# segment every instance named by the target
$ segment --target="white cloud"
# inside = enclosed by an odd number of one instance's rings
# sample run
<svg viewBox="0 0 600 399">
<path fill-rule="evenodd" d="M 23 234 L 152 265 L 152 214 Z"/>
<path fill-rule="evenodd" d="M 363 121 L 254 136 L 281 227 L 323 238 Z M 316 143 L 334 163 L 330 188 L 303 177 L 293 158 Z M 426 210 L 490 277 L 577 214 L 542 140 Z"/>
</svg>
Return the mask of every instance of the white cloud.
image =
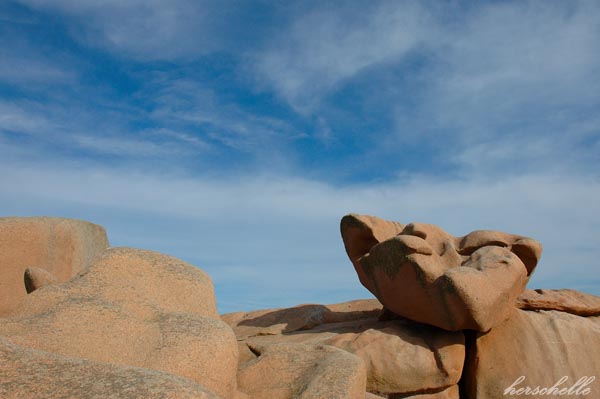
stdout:
<svg viewBox="0 0 600 399">
<path fill-rule="evenodd" d="M 600 35 L 600 9 L 597 3 L 587 2 L 554 3 L 540 2 L 511 2 L 488 4 L 474 9 L 465 19 L 464 27 L 449 31 L 442 42 L 433 43 L 437 63 L 428 76 L 432 82 L 427 98 L 430 114 L 440 126 L 459 128 L 470 136 L 494 135 L 494 129 L 514 123 L 520 124 L 545 113 L 544 118 L 554 117 L 549 113 L 600 102 L 600 47 L 596 38 Z"/>
<path fill-rule="evenodd" d="M 85 150 L 90 150 L 96 153 L 124 156 L 135 156 L 146 157 L 163 155 L 176 155 L 186 151 L 183 148 L 169 144 L 165 144 L 144 140 L 129 139 L 120 135 L 118 136 L 76 134 L 68 138 L 72 145 Z"/>
<path fill-rule="evenodd" d="M 167 79 L 158 77 L 152 80 L 145 89 L 145 93 L 148 97 L 153 98 L 153 110 L 150 116 L 158 123 L 164 125 L 180 125 L 196 127 L 206 131 L 207 139 L 226 147 L 259 156 L 267 154 L 271 158 L 277 158 L 280 148 L 293 141 L 304 137 L 303 133 L 296 130 L 285 121 L 272 117 L 253 114 L 245 111 L 233 103 L 225 103 L 216 98 L 213 91 L 208 89 L 197 80 L 189 79 Z"/>
<path fill-rule="evenodd" d="M 440 139 L 440 135 L 451 135 L 459 141 L 485 140 L 507 133 L 515 125 L 537 124 L 538 130 L 526 134 L 533 136 L 551 129 L 562 135 L 560 122 L 572 123 L 581 119 L 580 111 L 597 107 L 600 102 L 600 46 L 597 39 L 600 35 L 600 8 L 597 3 L 580 1 L 551 3 L 541 1 L 476 3 L 462 9 L 450 3 L 396 1 L 338 5 L 334 8 L 321 5 L 297 17 L 288 29 L 273 38 L 256 57 L 257 70 L 264 84 L 271 88 L 298 111 L 323 116 L 323 111 L 336 104 L 325 104 L 328 95 L 359 81 L 355 94 L 359 103 L 370 100 L 367 93 L 387 93 L 385 98 L 374 102 L 374 112 L 396 112 L 400 140 Z"/>
<path fill-rule="evenodd" d="M 105 0 L 101 1 L 87 0 L 20 0 L 20 2 L 30 7 L 43 10 L 58 11 L 74 18 L 71 27 L 74 38 L 88 44 L 102 47 L 144 60 L 166 60 L 180 58 L 192 58 L 219 49 L 222 45 L 219 34 L 214 31 L 226 12 L 231 11 L 231 6 L 209 0 L 196 1 L 190 0 L 173 0 L 169 1 L 155 0 Z"/>
<path fill-rule="evenodd" d="M 370 136 L 369 128 L 361 133 L 372 154 L 389 154 L 391 147 L 403 152 L 407 144 L 414 146 L 429 146 L 427 151 L 438 152 L 462 173 L 496 176 L 508 173 L 549 169 L 557 173 L 566 170 L 589 170 L 600 131 L 596 110 L 600 105 L 600 9 L 599 3 L 579 1 L 556 3 L 531 1 L 480 3 L 458 10 L 456 5 L 448 3 L 377 2 L 333 9 L 321 6 L 297 18 L 285 32 L 275 38 L 258 57 L 257 67 L 265 82 L 298 111 L 313 114 L 327 126 L 335 125 L 337 105 L 327 97 L 350 86 L 354 102 L 363 114 L 390 115 L 396 125 L 387 132 Z M 347 135 L 344 131 L 331 130 L 329 137 Z"/>
<path fill-rule="evenodd" d="M 314 111 L 321 97 L 325 95 L 339 82 L 356 74 L 368 67 L 386 62 L 399 62 L 403 56 L 420 44 L 428 29 L 429 15 L 418 2 L 403 1 L 401 2 L 360 3 L 360 7 L 349 7 L 336 4 L 330 7 L 325 6 L 319 7 L 297 18 L 286 32 L 275 37 L 265 50 L 256 54 L 257 69 L 263 80 L 273 86 L 277 92 L 299 111 Z"/>
<path fill-rule="evenodd" d="M 143 129 L 130 133 L 126 128 L 131 116 L 126 112 L 108 110 L 106 114 L 92 112 L 82 109 L 81 105 L 74 102 L 44 104 L 39 102 L 22 100 L 0 101 L 0 138 L 6 138 L 0 145 L 0 150 L 15 146 L 9 144 L 8 139 L 24 136 L 31 140 L 29 145 L 38 148 L 58 148 L 67 152 L 84 150 L 97 155 L 113 155 L 130 158 L 161 157 L 180 159 L 181 156 L 197 155 L 204 152 L 210 148 L 207 144 L 192 134 L 165 128 Z M 48 159 L 54 151 L 37 153 L 32 150 L 30 156 Z"/>
<path fill-rule="evenodd" d="M 0 40 L 3 44 L 0 48 L 0 82 L 11 85 L 17 85 L 22 88 L 33 89 L 41 87 L 48 87 L 52 85 L 71 83 L 75 82 L 77 78 L 77 74 L 71 64 L 73 60 L 68 55 L 59 52 L 59 54 L 53 53 L 49 54 L 34 47 L 21 37 L 7 32 L 0 33 Z"/>
<path fill-rule="evenodd" d="M 39 133 L 49 128 L 54 129 L 54 123 L 49 120 L 43 115 L 28 111 L 26 108 L 28 106 L 33 108 L 34 104 L 30 103 L 21 106 L 11 102 L 0 100 L 0 132 L 7 132 L 17 134 L 25 134 L 30 135 Z"/>
<path fill-rule="evenodd" d="M 10 84 L 16 84 L 22 87 L 29 87 L 42 85 L 46 86 L 50 84 L 74 82 L 74 75 L 71 71 L 67 71 L 62 67 L 55 65 L 44 60 L 19 56 L 9 56 L 0 52 L 0 81 Z"/>
</svg>

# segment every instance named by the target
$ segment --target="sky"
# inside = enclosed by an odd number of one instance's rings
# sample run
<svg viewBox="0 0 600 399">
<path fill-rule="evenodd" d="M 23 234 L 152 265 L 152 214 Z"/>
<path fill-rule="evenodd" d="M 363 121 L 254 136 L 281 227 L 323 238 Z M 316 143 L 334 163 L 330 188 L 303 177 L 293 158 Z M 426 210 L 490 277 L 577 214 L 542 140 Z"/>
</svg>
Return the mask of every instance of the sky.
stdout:
<svg viewBox="0 0 600 399">
<path fill-rule="evenodd" d="M 373 296 L 359 283 L 339 236 L 339 219 L 348 212 L 370 214 L 397 221 L 433 223 L 458 236 L 483 228 L 536 237 L 544 246 L 543 256 L 529 284 L 530 288 L 570 288 L 600 294 L 600 1 L 344 1 L 80 0 L 2 0 L 0 4 L 0 212 L 6 216 L 57 216 L 88 220 L 106 227 L 112 245 L 150 249 L 179 257 L 205 270 L 213 278 L 220 312 L 291 306 L 302 303 L 332 303 Z"/>
</svg>

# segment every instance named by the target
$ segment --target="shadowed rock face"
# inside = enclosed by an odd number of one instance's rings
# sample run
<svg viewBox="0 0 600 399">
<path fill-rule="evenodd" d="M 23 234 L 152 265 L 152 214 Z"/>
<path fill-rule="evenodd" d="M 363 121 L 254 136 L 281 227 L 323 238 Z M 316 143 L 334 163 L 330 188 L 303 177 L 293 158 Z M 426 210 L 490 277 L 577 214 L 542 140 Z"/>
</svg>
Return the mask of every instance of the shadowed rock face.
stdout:
<svg viewBox="0 0 600 399">
<path fill-rule="evenodd" d="M 268 348 L 280 345 L 295 345 L 302 344 L 318 352 L 319 348 L 335 347 L 355 356 L 363 362 L 366 368 L 366 387 L 369 392 L 401 398 L 427 394 L 432 398 L 458 398 L 457 384 L 460 378 L 465 356 L 463 332 L 450 332 L 404 319 L 400 320 L 380 321 L 381 304 L 376 300 L 358 300 L 334 305 L 303 305 L 286 309 L 275 309 L 245 313 L 240 312 L 221 316 L 232 327 L 238 338 L 240 347 L 240 376 L 249 365 L 255 365 Z M 305 380 L 313 377 L 290 357 L 277 356 L 279 367 L 283 370 L 291 370 Z M 254 389 L 252 383 L 248 382 L 240 386 L 241 389 Z M 269 395 L 260 396 L 254 390 L 251 398 L 273 397 Z M 249 374 L 245 374 L 246 381 L 252 381 Z M 277 384 L 283 377 L 267 384 Z M 253 384 L 262 385 L 259 377 Z M 300 379 L 289 375 L 288 380 Z M 283 397 L 292 399 L 297 396 L 289 395 Z"/>
<path fill-rule="evenodd" d="M 20 218 L 0 218 L 0 287 L 0 317 L 6 315 L 22 301 L 27 294 L 24 278 L 26 268 L 31 268 L 28 276 L 33 284 L 30 288 L 37 288 L 37 285 L 58 282 L 64 282 L 90 266 L 103 252 L 109 245 L 105 230 L 100 226 L 84 221 L 68 219 L 42 217 Z"/>
<path fill-rule="evenodd" d="M 399 232 L 400 224 L 358 215 L 346 215 L 341 222 L 341 232 L 348 255 L 353 264 L 362 284 L 377 297 L 386 308 L 398 315 L 453 331 L 467 329 L 486 331 L 507 318 L 518 296 L 523 290 L 541 255 L 541 246 L 535 239 L 493 231 L 475 231 L 463 237 L 454 237 L 434 225 L 414 223 L 405 226 Z"/>
<path fill-rule="evenodd" d="M 42 287 L 58 283 L 58 279 L 54 275 L 43 269 L 35 267 L 30 267 L 25 269 L 24 276 L 24 282 L 26 290 L 28 294 Z"/>
</svg>

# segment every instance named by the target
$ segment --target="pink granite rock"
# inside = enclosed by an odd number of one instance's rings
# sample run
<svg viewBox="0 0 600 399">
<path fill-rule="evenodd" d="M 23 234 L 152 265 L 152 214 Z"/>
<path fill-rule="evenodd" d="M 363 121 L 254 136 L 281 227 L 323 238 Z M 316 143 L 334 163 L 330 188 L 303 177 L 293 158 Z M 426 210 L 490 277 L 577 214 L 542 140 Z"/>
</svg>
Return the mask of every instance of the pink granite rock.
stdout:
<svg viewBox="0 0 600 399">
<path fill-rule="evenodd" d="M 45 279 L 55 280 L 59 282 L 65 282 L 88 267 L 100 256 L 109 245 L 105 230 L 100 226 L 84 221 L 60 218 L 34 217 L 28 218 L 6 217 L 0 219 L 0 317 L 6 315 L 22 301 L 27 294 L 24 282 L 25 269 L 33 267 L 45 270 L 48 274 Z M 42 273 L 37 273 L 38 278 Z"/>
<path fill-rule="evenodd" d="M 12 311 L 10 317 L 0 318 L 0 335 L 14 344 L 74 358 L 152 369 L 193 380 L 224 399 L 235 395 L 238 352 L 236 339 L 230 327 L 219 318 L 216 307 L 212 281 L 203 271 L 176 258 L 154 252 L 127 248 L 110 248 L 90 267 L 66 283 L 44 287 L 27 295 L 19 307 Z"/>
<path fill-rule="evenodd" d="M 5 399 L 54 399 L 59 398 L 94 399 L 103 398 L 126 399 L 221 399 L 204 387 L 190 380 L 154 370 L 72 358 L 16 345 L 0 337 L 0 398 Z"/>
<path fill-rule="evenodd" d="M 567 397 L 595 398 L 600 396 L 600 381 L 598 377 L 600 369 L 600 317 L 582 317 L 560 311 L 526 311 L 514 309 L 511 316 L 505 321 L 487 333 L 477 333 L 468 336 L 468 354 L 464 371 L 465 399 L 493 399 L 513 397 L 550 397 L 554 398 Z M 526 395 L 518 389 L 529 387 L 551 388 L 566 376 L 558 388 L 571 387 L 584 377 L 588 381 L 590 392 L 586 395 L 562 394 Z"/>
<path fill-rule="evenodd" d="M 557 290 L 545 289 L 537 289 L 535 290 L 526 290 L 517 298 L 517 307 L 526 310 L 556 310 L 582 316 L 600 316 L 600 297 L 569 289 L 561 289 Z"/>
<path fill-rule="evenodd" d="M 530 238 L 493 231 L 475 231 L 463 237 L 454 237 L 434 225 L 415 223 L 408 224 L 398 234 L 388 237 L 393 233 L 388 229 L 386 239 L 380 242 L 372 237 L 371 230 L 361 216 L 349 215 L 342 218 L 341 229 L 347 252 L 362 284 L 374 294 L 386 308 L 397 315 L 452 331 L 467 329 L 486 331 L 506 319 L 534 269 L 541 254 L 541 245 Z M 389 227 L 392 222 L 380 223 Z"/>
<path fill-rule="evenodd" d="M 464 337 L 461 332 L 451 332 L 406 320 L 378 321 L 382 306 L 376 300 L 361 300 L 333 305 L 302 305 L 292 308 L 229 314 L 221 317 L 230 324 L 238 338 L 240 351 L 240 369 L 257 360 L 256 348 L 267 348 L 271 345 L 286 344 L 308 344 L 314 346 L 333 346 L 355 355 L 363 361 L 367 371 L 367 390 L 374 394 L 404 396 L 418 392 L 426 392 L 440 394 L 445 391 L 452 392 L 460 378 L 465 356 Z"/>
</svg>

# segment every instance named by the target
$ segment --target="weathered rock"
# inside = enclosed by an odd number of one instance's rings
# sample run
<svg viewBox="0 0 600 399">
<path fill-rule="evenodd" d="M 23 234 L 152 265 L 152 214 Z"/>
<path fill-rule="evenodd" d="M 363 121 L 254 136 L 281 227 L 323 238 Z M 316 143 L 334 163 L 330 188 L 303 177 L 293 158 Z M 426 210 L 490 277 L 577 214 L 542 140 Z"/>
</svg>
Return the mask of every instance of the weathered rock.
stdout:
<svg viewBox="0 0 600 399">
<path fill-rule="evenodd" d="M 216 308 L 212 282 L 205 273 L 191 265 L 172 257 L 149 251 L 121 248 L 111 248 L 91 267 L 66 283 L 46 287 L 27 296 L 11 317 L 0 319 L 0 334 L 15 344 L 77 358 L 135 366 L 158 370 L 184 377 L 199 383 L 218 395 L 228 398 L 234 394 L 238 354 L 235 336 L 229 326 L 219 319 Z"/>
<path fill-rule="evenodd" d="M 534 240 L 525 237 L 490 231 L 476 231 L 464 237 L 453 237 L 436 226 L 417 223 L 407 224 L 400 233 L 377 243 L 375 239 L 360 240 L 352 237 L 360 235 L 355 231 L 368 231 L 354 226 L 359 225 L 357 216 L 345 216 L 341 224 L 342 234 L 347 250 L 362 284 L 377 297 L 386 308 L 397 315 L 452 331 L 467 329 L 486 331 L 507 318 L 518 296 L 524 289 L 541 253 L 541 246 Z"/>
<path fill-rule="evenodd" d="M 365 395 L 365 386 L 366 378 L 364 365 L 359 358 L 349 353 L 330 346 L 325 346 L 302 344 L 275 344 L 263 346 L 256 346 L 251 349 L 258 354 L 258 358 L 244 365 L 239 371 L 238 382 L 241 390 L 249 395 L 250 399 L 260 399 L 264 398 L 275 399 L 363 399 Z"/>
<path fill-rule="evenodd" d="M 368 372 L 368 391 L 389 394 L 436 390 L 457 384 L 461 375 L 465 354 L 463 335 L 459 333 L 440 332 L 440 329 L 413 323 L 396 321 L 375 323 L 371 328 L 358 332 L 343 333 L 325 340 L 324 343 L 340 348 L 357 355 L 366 363 Z"/>
<path fill-rule="evenodd" d="M 367 215 L 350 214 L 343 217 L 340 224 L 340 229 L 346 251 L 350 259 L 355 265 L 357 272 L 362 270 L 355 263 L 375 245 L 401 233 L 404 227 L 402 224 Z"/>
<path fill-rule="evenodd" d="M 0 337 L 0 396 L 4 399 L 55 399 L 62 398 L 95 399 L 109 398 L 122 399 L 220 399 L 202 386 L 190 380 L 154 370 L 71 358 L 15 345 Z"/>
<path fill-rule="evenodd" d="M 241 339 L 258 335 L 273 335 L 311 329 L 325 323 L 333 323 L 378 317 L 382 310 L 382 306 L 377 299 L 370 300 L 358 300 L 329 305 L 308 304 L 300 305 L 290 308 L 261 310 L 250 312 L 238 312 L 222 315 L 222 319 L 233 328 L 237 338 Z"/>
<path fill-rule="evenodd" d="M 440 391 L 433 392 L 417 393 L 408 395 L 390 395 L 388 399 L 460 399 L 459 393 L 459 389 L 458 385 L 454 385 Z"/>
<path fill-rule="evenodd" d="M 527 270 L 528 276 L 532 273 L 540 259 L 542 251 L 542 247 L 540 243 L 530 238 L 496 231 L 485 230 L 474 231 L 459 239 L 458 249 L 461 255 L 469 255 L 483 247 L 490 246 L 496 246 L 506 248 L 518 256 L 525 266 Z"/>
<path fill-rule="evenodd" d="M 461 332 L 450 332 L 404 319 L 388 321 L 377 321 L 382 306 L 375 300 L 364 300 L 335 305 L 320 306 L 332 312 L 326 322 L 324 317 L 316 318 L 322 322 L 316 324 L 308 321 L 316 319 L 302 306 L 294 308 L 226 315 L 221 317 L 230 323 L 240 342 L 240 368 L 256 360 L 256 354 L 249 348 L 281 344 L 300 343 L 316 346 L 334 346 L 356 355 L 362 359 L 367 369 L 367 388 L 370 392 L 384 394 L 406 394 L 429 389 L 438 393 L 454 385 L 459 381 L 465 356 L 464 337 Z M 290 316 L 296 326 L 312 325 L 312 328 L 289 330 L 281 327 L 292 325 L 286 322 L 286 316 Z M 273 322 L 277 328 L 269 329 L 268 322 Z"/>
<path fill-rule="evenodd" d="M 24 218 L 9 217 L 0 219 L 0 317 L 4 316 L 17 306 L 25 297 L 27 293 L 24 282 L 24 272 L 29 267 L 35 267 L 44 269 L 58 281 L 63 282 L 68 280 L 76 274 L 85 269 L 97 259 L 108 246 L 108 240 L 104 229 L 100 226 L 87 222 L 69 219 L 40 217 Z"/>
<path fill-rule="evenodd" d="M 53 275 L 47 271 L 43 269 L 35 267 L 30 267 L 25 269 L 24 276 L 24 282 L 26 290 L 28 294 L 36 290 L 45 286 L 52 285 L 58 283 L 58 279 Z"/>
<path fill-rule="evenodd" d="M 581 316 L 591 316 L 600 315 L 600 297 L 569 289 L 549 290 L 551 289 L 538 289 L 534 290 L 526 290 L 517 298 L 517 307 L 526 310 L 554 310 L 561 311 Z"/>
<path fill-rule="evenodd" d="M 596 317 L 585 318 L 563 312 L 551 311 L 526 311 L 515 309 L 510 318 L 486 334 L 478 333 L 468 339 L 468 354 L 464 374 L 467 399 L 497 399 L 507 397 L 522 397 L 524 392 L 517 393 L 518 389 L 528 387 L 552 388 L 562 377 L 568 377 L 558 388 L 572 387 L 579 379 L 586 377 L 597 377 L 586 387 L 591 389 L 591 393 L 588 397 L 596 397 L 600 392 L 598 373 L 600 369 L 600 318 Z M 525 378 L 520 383 L 514 384 L 520 378 Z M 516 389 L 511 395 L 510 386 Z M 553 397 L 560 397 L 557 393 Z M 503 393 L 508 389 L 507 395 Z"/>
</svg>

